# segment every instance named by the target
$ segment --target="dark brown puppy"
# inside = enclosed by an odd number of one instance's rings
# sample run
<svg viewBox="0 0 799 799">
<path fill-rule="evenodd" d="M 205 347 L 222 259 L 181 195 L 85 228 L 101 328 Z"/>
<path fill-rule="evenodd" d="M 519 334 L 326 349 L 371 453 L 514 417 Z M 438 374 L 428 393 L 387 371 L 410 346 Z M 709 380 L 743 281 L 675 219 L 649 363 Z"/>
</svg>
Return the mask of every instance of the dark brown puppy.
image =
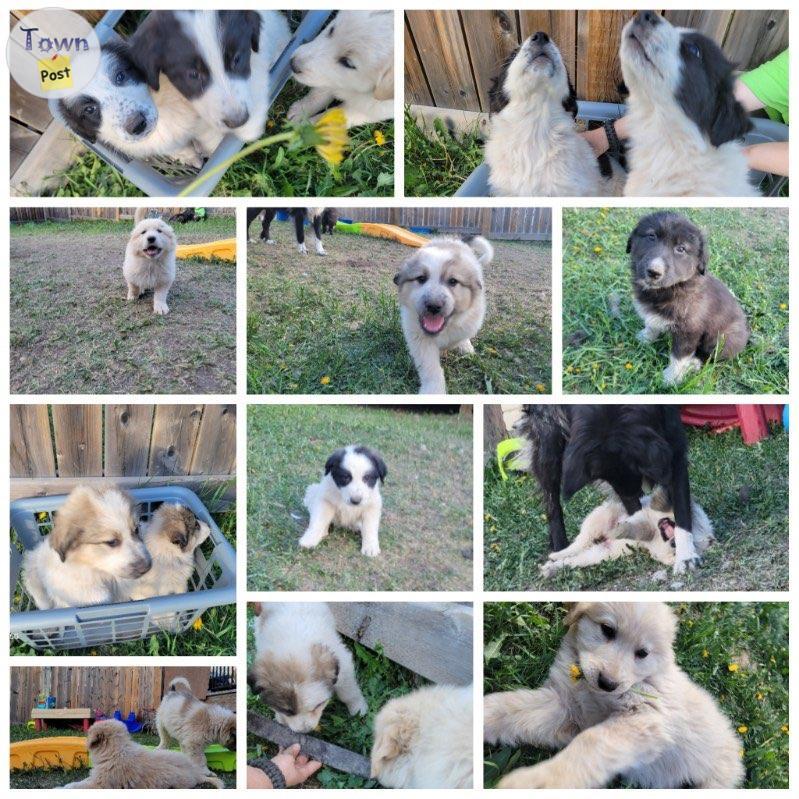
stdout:
<svg viewBox="0 0 799 799">
<path fill-rule="evenodd" d="M 719 357 L 731 359 L 743 350 L 749 336 L 745 315 L 736 298 L 722 282 L 706 272 L 709 255 L 704 233 L 686 218 L 671 212 L 664 211 L 647 215 L 640 220 L 628 239 L 627 250 L 630 254 L 635 306 L 645 325 L 638 338 L 645 342 L 652 342 L 668 331 L 673 336 L 669 365 L 662 374 L 667 385 L 679 384 L 689 372 L 700 367 L 719 347 Z"/>
</svg>

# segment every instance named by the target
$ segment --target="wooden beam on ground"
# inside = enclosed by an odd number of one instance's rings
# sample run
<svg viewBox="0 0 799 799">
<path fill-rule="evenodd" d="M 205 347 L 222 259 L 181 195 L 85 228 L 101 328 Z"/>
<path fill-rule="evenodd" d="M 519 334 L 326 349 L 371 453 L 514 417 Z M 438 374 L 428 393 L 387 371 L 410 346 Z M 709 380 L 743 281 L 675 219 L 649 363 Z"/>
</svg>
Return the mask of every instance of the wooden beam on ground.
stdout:
<svg viewBox="0 0 799 799">
<path fill-rule="evenodd" d="M 54 175 L 66 169 L 83 148 L 76 138 L 57 122 L 51 122 L 28 154 L 11 177 L 10 188 L 12 196 L 38 196 L 57 187 L 58 180 Z"/>
<path fill-rule="evenodd" d="M 299 742 L 301 752 L 313 759 L 344 773 L 352 774 L 368 779 L 371 774 L 370 760 L 364 756 L 328 742 L 300 733 L 295 733 L 287 727 L 248 710 L 247 719 L 247 732 L 270 741 L 283 749 Z"/>
</svg>

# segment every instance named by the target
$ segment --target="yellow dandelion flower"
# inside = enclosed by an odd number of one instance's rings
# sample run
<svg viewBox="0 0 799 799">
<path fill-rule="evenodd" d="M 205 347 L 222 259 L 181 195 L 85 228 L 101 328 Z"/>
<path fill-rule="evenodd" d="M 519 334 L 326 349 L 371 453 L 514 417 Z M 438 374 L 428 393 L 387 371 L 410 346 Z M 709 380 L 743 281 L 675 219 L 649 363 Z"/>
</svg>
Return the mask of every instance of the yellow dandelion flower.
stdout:
<svg viewBox="0 0 799 799">
<path fill-rule="evenodd" d="M 707 649 L 704 649 L 702 652 L 702 656 L 703 658 L 707 658 L 709 657 L 709 653 Z"/>
<path fill-rule="evenodd" d="M 737 729 L 738 733 L 743 734 L 747 733 L 748 731 L 748 726 L 744 725 L 740 725 Z"/>
<path fill-rule="evenodd" d="M 37 519 L 40 521 L 45 521 L 49 518 L 47 512 L 42 511 L 42 512 L 37 513 Z"/>
<path fill-rule="evenodd" d="M 574 367 L 568 364 L 565 371 L 568 373 L 572 373 L 574 371 Z"/>
<path fill-rule="evenodd" d="M 490 548 L 494 551 L 498 552 L 500 550 L 500 546 L 497 542 L 490 544 Z"/>
<path fill-rule="evenodd" d="M 789 725 L 785 724 L 781 726 L 781 732 L 785 733 L 786 735 L 789 731 Z"/>
<path fill-rule="evenodd" d="M 386 143 L 386 139 L 383 133 L 379 130 L 375 130 L 373 134 L 374 139 L 377 145 L 382 147 Z"/>
<path fill-rule="evenodd" d="M 577 663 L 575 663 L 570 666 L 569 672 L 571 679 L 575 682 L 579 680 L 583 675 L 582 671 Z"/>
<path fill-rule="evenodd" d="M 199 631 L 203 629 L 204 624 L 203 626 L 202 618 L 198 617 L 194 622 L 192 626 L 195 631 Z"/>
<path fill-rule="evenodd" d="M 535 384 L 535 390 L 539 393 L 545 393 L 546 391 L 546 386 L 542 383 L 539 383 Z"/>
<path fill-rule="evenodd" d="M 320 383 L 323 385 L 329 385 L 331 381 L 331 379 L 327 374 L 320 379 Z"/>
<path fill-rule="evenodd" d="M 322 142 L 316 145 L 316 149 L 320 156 L 332 166 L 338 166 L 343 160 L 345 150 L 349 143 L 346 125 L 346 115 L 340 107 L 336 107 L 323 114 L 314 127 L 317 134 L 322 138 Z"/>
<path fill-rule="evenodd" d="M 631 362 L 627 362 L 626 364 L 625 362 L 625 369 L 627 370 L 631 370 L 634 368 L 632 363 Z"/>
<path fill-rule="evenodd" d="M 486 513 L 484 516 L 485 521 L 489 521 L 492 517 L 490 513 Z"/>
<path fill-rule="evenodd" d="M 787 310 L 788 306 L 787 303 L 780 303 L 779 305 L 779 309 L 785 311 L 783 310 Z"/>
<path fill-rule="evenodd" d="M 728 665 L 728 671 L 732 673 L 734 673 L 738 671 L 740 666 L 736 663 L 731 663 L 729 664 Z"/>
<path fill-rule="evenodd" d="M 739 750 L 738 755 L 740 759 L 743 759 L 745 750 L 742 748 L 740 749 Z"/>
<path fill-rule="evenodd" d="M 603 252 L 603 248 L 598 245 L 593 248 L 593 252 L 598 255 L 602 253 Z"/>
<path fill-rule="evenodd" d="M 495 525 L 492 525 L 490 528 L 490 532 L 496 532 L 497 528 Z"/>
<path fill-rule="evenodd" d="M 755 697 L 757 701 L 761 701 L 764 699 L 764 695 L 760 692 L 757 692 L 755 696 Z"/>
</svg>

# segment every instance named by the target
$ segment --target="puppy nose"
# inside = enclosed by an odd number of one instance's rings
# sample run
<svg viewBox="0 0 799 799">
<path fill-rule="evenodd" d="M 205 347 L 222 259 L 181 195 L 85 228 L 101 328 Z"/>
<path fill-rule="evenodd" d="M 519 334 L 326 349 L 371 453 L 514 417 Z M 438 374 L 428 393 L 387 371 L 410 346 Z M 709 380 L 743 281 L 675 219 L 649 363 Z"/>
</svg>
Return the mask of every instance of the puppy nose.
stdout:
<svg viewBox="0 0 799 799">
<path fill-rule="evenodd" d="M 610 680 L 601 673 L 600 672 L 597 682 L 600 689 L 607 692 L 612 692 L 618 687 L 618 683 Z"/>
<path fill-rule="evenodd" d="M 290 60 L 290 66 L 293 72 L 296 73 L 302 72 L 301 71 L 295 54 Z"/>
<path fill-rule="evenodd" d="M 362 499 L 359 497 L 351 497 L 350 500 L 351 504 L 355 505 L 359 505 L 361 503 Z"/>
<path fill-rule="evenodd" d="M 147 242 L 151 244 L 155 242 L 155 240 L 156 240 L 154 235 L 149 235 L 147 238 Z"/>
<path fill-rule="evenodd" d="M 663 274 L 663 269 L 658 266 L 654 266 L 650 265 L 647 269 L 647 276 L 652 279 L 659 279 Z"/>
<path fill-rule="evenodd" d="M 147 120 L 145 116 L 142 112 L 138 112 L 127 119 L 125 126 L 125 131 L 132 135 L 140 135 L 147 128 Z"/>
<path fill-rule="evenodd" d="M 436 303 L 432 302 L 427 302 L 425 305 L 426 310 L 431 314 L 438 314 L 442 308 L 441 304 Z"/>
<path fill-rule="evenodd" d="M 535 33 L 532 37 L 532 42 L 539 44 L 545 44 L 549 42 L 549 38 L 547 34 L 541 31 Z"/>
<path fill-rule="evenodd" d="M 152 563 L 151 559 L 149 556 L 146 558 L 142 558 L 138 560 L 134 563 L 133 570 L 136 576 L 139 577 L 147 573 L 151 569 Z"/>
<path fill-rule="evenodd" d="M 227 117 L 223 118 L 223 124 L 227 127 L 233 129 L 239 127 L 247 122 L 250 116 L 248 110 L 245 108 L 235 114 Z"/>
<path fill-rule="evenodd" d="M 661 18 L 656 12 L 648 10 L 644 11 L 640 11 L 636 16 L 636 21 L 640 24 L 653 27 L 659 24 Z"/>
</svg>

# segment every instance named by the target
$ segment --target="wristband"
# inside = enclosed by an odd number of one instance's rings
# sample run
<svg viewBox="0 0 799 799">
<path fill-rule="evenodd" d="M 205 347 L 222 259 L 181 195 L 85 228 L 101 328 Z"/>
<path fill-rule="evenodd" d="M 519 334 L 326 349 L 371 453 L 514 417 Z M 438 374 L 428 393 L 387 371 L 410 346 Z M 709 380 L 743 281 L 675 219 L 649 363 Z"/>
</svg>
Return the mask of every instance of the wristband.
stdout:
<svg viewBox="0 0 799 799">
<path fill-rule="evenodd" d="M 248 761 L 248 765 L 255 767 L 263 771 L 271 781 L 273 789 L 284 789 L 287 787 L 283 773 L 274 761 L 265 756 Z"/>
<path fill-rule="evenodd" d="M 608 141 L 608 151 L 611 153 L 621 153 L 622 149 L 621 144 L 615 129 L 613 120 L 607 120 L 602 124 Z"/>
</svg>

